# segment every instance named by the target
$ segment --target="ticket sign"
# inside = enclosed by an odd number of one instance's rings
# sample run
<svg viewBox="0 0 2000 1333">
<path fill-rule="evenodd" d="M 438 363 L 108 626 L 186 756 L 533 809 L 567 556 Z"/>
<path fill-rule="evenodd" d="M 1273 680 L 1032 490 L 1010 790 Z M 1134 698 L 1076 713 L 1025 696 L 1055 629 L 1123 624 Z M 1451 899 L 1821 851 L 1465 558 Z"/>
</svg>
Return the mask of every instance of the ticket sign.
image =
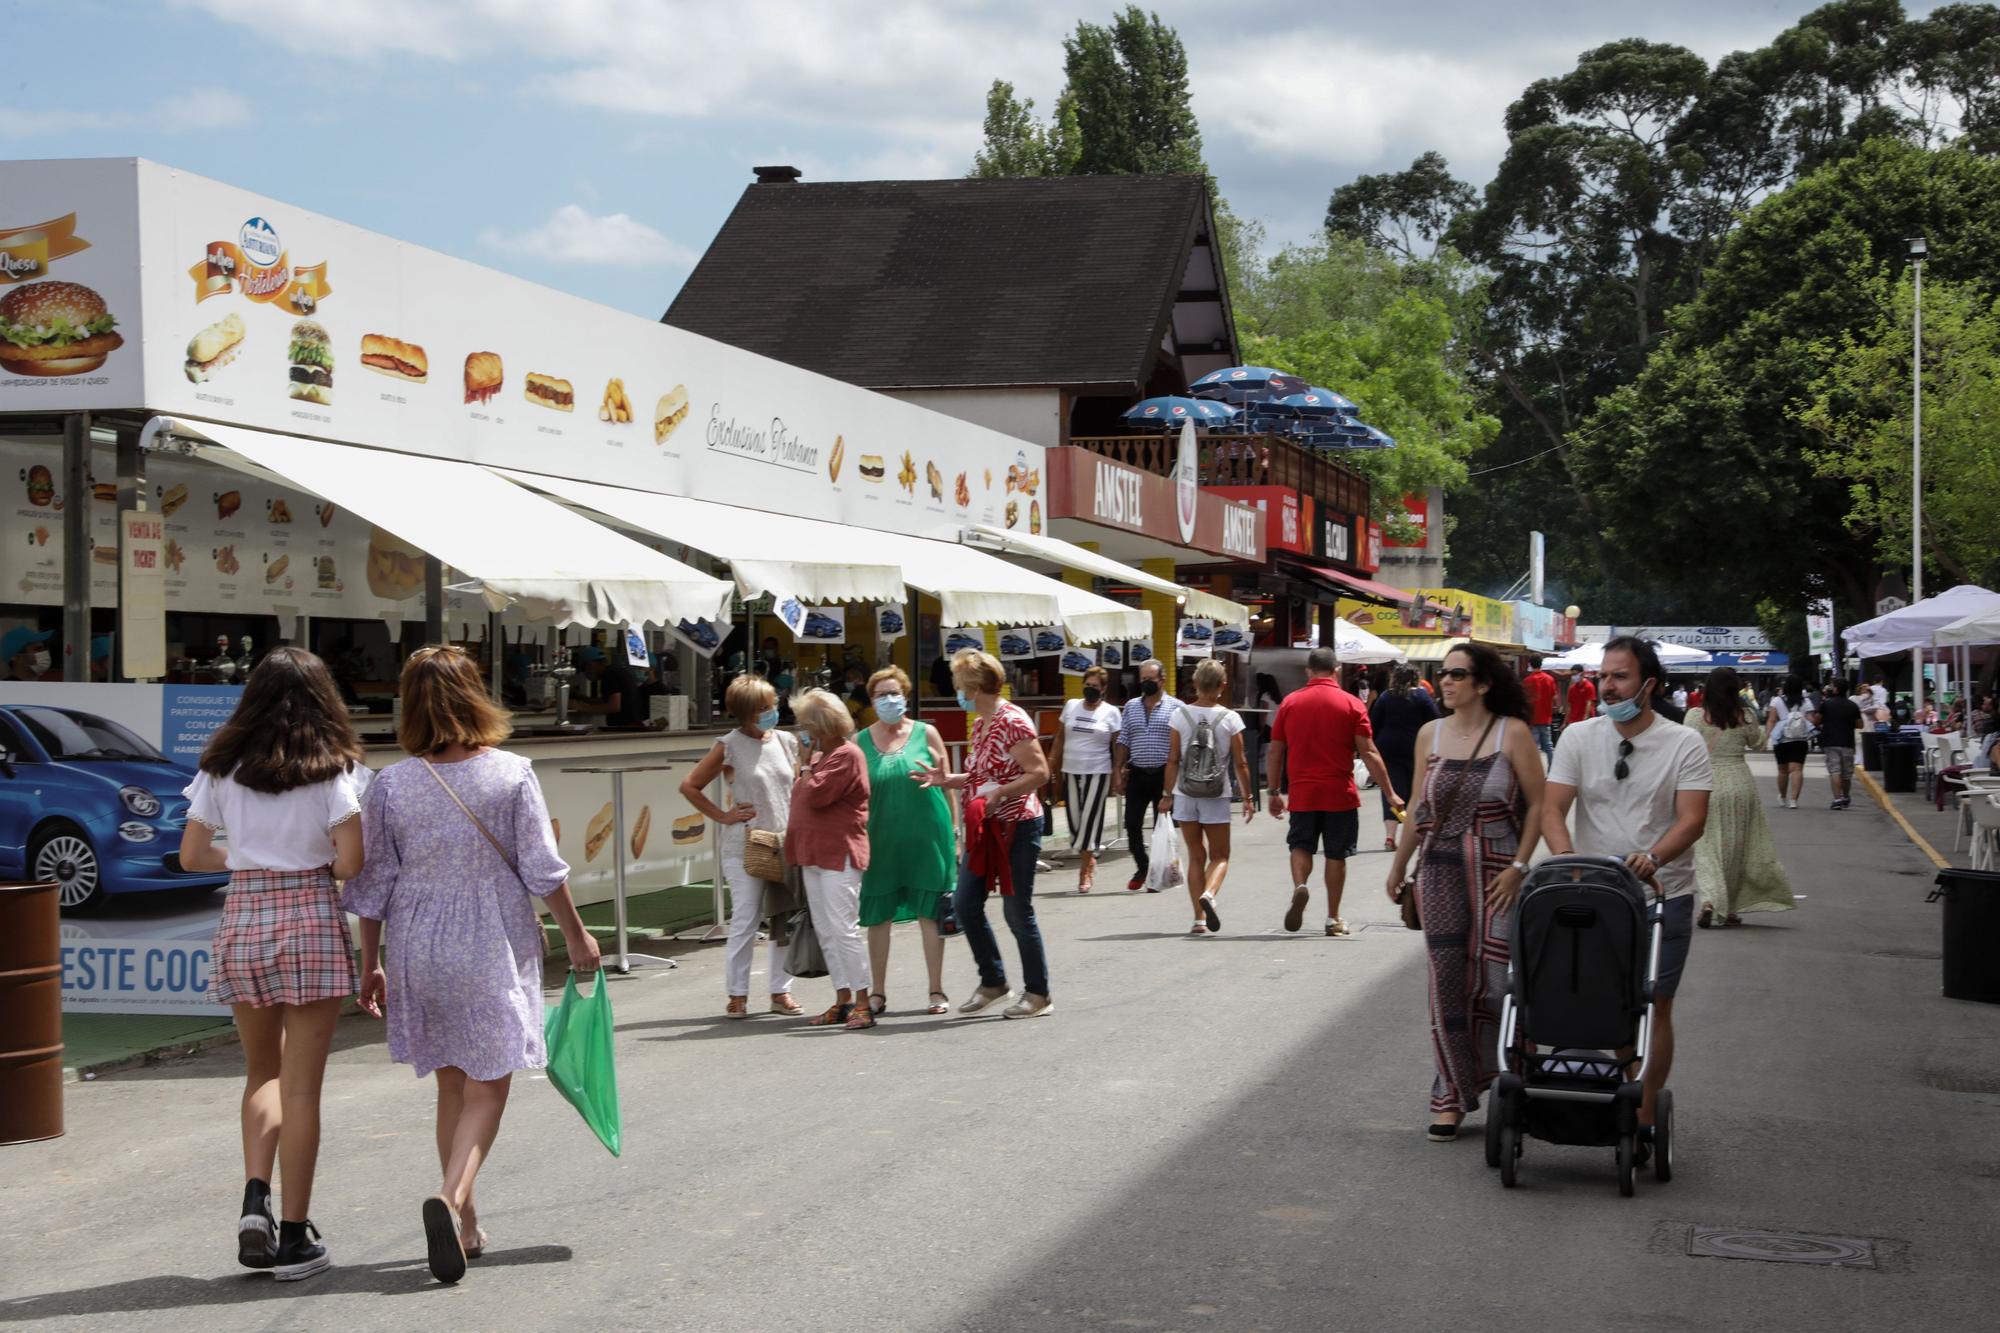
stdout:
<svg viewBox="0 0 2000 1333">
<path fill-rule="evenodd" d="M 165 677 L 166 671 L 165 618 L 164 520 L 159 514 L 129 509 L 120 514 L 120 555 L 124 592 L 119 609 L 120 641 L 123 651 L 122 674 L 137 679 Z"/>
</svg>

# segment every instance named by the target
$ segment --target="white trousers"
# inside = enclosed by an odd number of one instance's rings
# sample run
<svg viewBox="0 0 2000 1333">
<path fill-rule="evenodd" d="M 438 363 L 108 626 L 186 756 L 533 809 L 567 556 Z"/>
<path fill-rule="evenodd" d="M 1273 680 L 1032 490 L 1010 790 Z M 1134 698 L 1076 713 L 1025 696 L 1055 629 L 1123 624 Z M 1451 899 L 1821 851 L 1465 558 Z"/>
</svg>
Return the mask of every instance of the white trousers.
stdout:
<svg viewBox="0 0 2000 1333">
<path fill-rule="evenodd" d="M 863 936 L 858 924 L 861 872 L 850 863 L 838 871 L 804 866 L 803 871 L 804 885 L 816 933 L 829 970 L 829 979 L 836 989 L 856 990 L 864 1000 L 870 987 L 869 963 Z"/>
<path fill-rule="evenodd" d="M 746 873 L 742 856 L 724 853 L 722 867 L 731 902 L 728 937 L 725 952 L 726 992 L 732 997 L 748 995 L 762 909 L 765 882 Z M 769 994 L 789 992 L 794 979 L 784 969 L 783 950 L 774 939 L 769 948 Z"/>
</svg>

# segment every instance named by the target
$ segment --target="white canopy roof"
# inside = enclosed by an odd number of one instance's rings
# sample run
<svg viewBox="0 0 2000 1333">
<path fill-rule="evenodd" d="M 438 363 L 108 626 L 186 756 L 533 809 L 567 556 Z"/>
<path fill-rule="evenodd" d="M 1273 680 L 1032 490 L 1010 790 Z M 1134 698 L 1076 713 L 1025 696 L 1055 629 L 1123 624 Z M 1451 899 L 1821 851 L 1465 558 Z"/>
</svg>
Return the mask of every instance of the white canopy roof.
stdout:
<svg viewBox="0 0 2000 1333">
<path fill-rule="evenodd" d="M 1934 635 L 1964 619 L 2000 612 L 2000 595 L 1974 585 L 1959 585 L 1933 596 L 1851 627 L 1841 635 L 1849 649 L 1865 657 L 1881 657 L 1933 646 Z M 1960 638 L 1949 642 L 1960 643 L 1979 641 Z"/>
<path fill-rule="evenodd" d="M 496 470 L 503 477 L 729 562 L 744 595 L 791 594 L 806 600 L 902 601 L 911 587 L 938 597 L 944 622 L 951 624 L 1063 624 L 1073 641 L 1088 642 L 1147 635 L 1151 620 L 1145 613 L 956 543 L 601 484 L 510 470 Z"/>
<path fill-rule="evenodd" d="M 1358 625 L 1344 619 L 1335 619 L 1335 651 L 1339 662 L 1366 665 L 1407 662 L 1407 656 L 1403 651 Z"/>
<path fill-rule="evenodd" d="M 1051 536 L 1010 531 L 977 523 L 966 530 L 974 545 L 985 545 L 1175 597 L 1183 602 L 1188 616 L 1215 620 L 1219 624 L 1247 627 L 1251 614 L 1244 606 L 1200 589 L 1190 588 L 1119 562 L 1079 545 Z"/>
<path fill-rule="evenodd" d="M 1964 645 L 1981 645 L 2000 644 L 2000 604 L 1991 609 L 1969 615 L 1942 628 L 1934 636 L 1935 646 L 1942 647 Z"/>
<path fill-rule="evenodd" d="M 332 501 L 445 563 L 471 580 L 494 611 L 514 605 L 530 618 L 582 623 L 672 625 L 688 620 L 726 618 L 732 586 L 466 463 L 336 444 L 244 428 L 191 422 L 185 426 L 216 442 L 198 452 L 226 465 L 269 476 Z"/>
<path fill-rule="evenodd" d="M 1578 667 L 1593 671 L 1601 668 L 1606 642 L 1598 641 L 1582 645 L 1563 655 L 1546 659 L 1543 666 L 1566 669 Z M 1653 645 L 1663 667 L 1688 666 L 1709 662 L 1710 654 L 1702 650 L 1666 642 L 1657 642 Z"/>
</svg>

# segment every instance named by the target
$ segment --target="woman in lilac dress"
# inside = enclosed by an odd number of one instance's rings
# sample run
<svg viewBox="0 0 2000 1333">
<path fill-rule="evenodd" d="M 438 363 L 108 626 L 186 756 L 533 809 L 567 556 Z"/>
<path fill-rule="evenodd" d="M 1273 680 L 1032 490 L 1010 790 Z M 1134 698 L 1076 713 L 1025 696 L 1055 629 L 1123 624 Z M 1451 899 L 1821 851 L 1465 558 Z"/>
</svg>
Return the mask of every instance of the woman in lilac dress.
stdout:
<svg viewBox="0 0 2000 1333">
<path fill-rule="evenodd" d="M 386 1018 L 391 1058 L 437 1078 L 437 1139 L 443 1186 L 422 1205 L 430 1268 L 441 1281 L 456 1282 L 485 1246 L 472 1196 L 475 1176 L 493 1147 L 514 1070 L 545 1067 L 542 986 L 543 937 L 536 902 L 546 905 L 564 935 L 571 966 L 581 974 L 596 971 L 599 951 L 574 908 L 544 800 L 528 760 L 492 748 L 509 734 L 508 717 L 489 701 L 477 668 L 462 650 L 450 646 L 422 648 L 408 659 L 402 672 L 399 744 L 414 757 L 383 769 L 369 788 L 363 809 L 364 871 L 346 885 L 344 906 L 361 919 L 362 1006 Z"/>
</svg>

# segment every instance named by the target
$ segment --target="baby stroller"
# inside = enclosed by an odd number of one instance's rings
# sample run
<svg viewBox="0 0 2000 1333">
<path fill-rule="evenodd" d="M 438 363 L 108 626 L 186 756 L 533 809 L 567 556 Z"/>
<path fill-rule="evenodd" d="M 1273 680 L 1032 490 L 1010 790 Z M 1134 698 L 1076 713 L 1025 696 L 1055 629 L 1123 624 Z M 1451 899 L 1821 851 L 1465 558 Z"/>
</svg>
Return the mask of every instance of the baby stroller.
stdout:
<svg viewBox="0 0 2000 1333">
<path fill-rule="evenodd" d="M 1663 927 L 1662 901 L 1616 857 L 1571 855 L 1549 859 L 1529 872 L 1518 904 L 1509 981 L 1500 1019 L 1498 1078 L 1486 1122 L 1486 1162 L 1500 1169 L 1503 1186 L 1514 1187 L 1525 1138 L 1572 1146 L 1615 1147 L 1619 1193 L 1633 1195 L 1642 1086 L 1618 1051 L 1630 1047 L 1642 1073 L 1650 1050 L 1652 990 L 1658 967 Z M 1658 1096 L 1651 1168 L 1663 1183 L 1672 1175 L 1672 1096 L 1664 1088 Z"/>
</svg>

